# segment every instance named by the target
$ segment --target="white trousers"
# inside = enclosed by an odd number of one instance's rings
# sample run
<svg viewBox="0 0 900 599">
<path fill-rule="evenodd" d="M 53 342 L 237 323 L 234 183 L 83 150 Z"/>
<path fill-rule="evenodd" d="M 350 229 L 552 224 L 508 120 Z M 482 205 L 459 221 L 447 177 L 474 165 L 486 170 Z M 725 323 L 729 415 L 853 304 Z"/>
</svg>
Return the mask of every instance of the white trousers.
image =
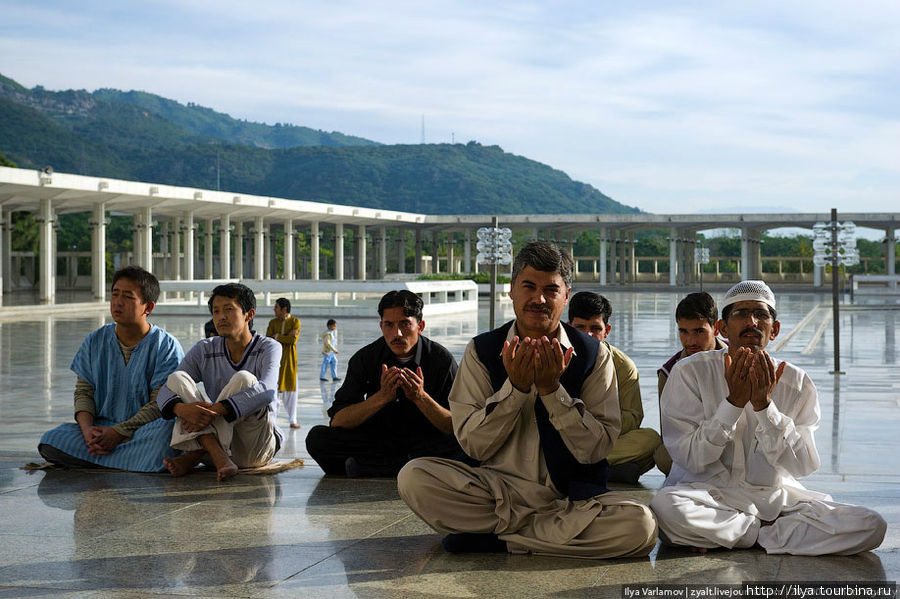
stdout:
<svg viewBox="0 0 900 599">
<path fill-rule="evenodd" d="M 281 401 L 284 406 L 290 424 L 296 424 L 296 415 L 297 391 L 279 391 Z"/>
<path fill-rule="evenodd" d="M 233 435 L 234 423 L 227 422 L 223 416 L 217 416 L 210 425 L 198 431 L 188 432 L 184 430 L 182 420 L 177 418 L 172 434 L 171 447 L 184 451 L 203 449 L 196 437 L 207 434 L 214 434 L 227 455 L 231 456 L 231 446 Z M 204 389 L 200 386 L 186 373 L 182 371 L 177 371 L 169 375 L 166 384 L 170 390 L 177 394 L 184 403 L 211 402 Z M 250 372 L 243 370 L 235 373 L 217 397 L 216 402 L 232 396 L 242 390 L 258 383 L 258 379 Z"/>
<path fill-rule="evenodd" d="M 817 555 L 850 555 L 874 549 L 880 545 L 886 532 L 886 523 L 880 515 L 867 508 L 829 501 L 807 500 L 784 508 L 771 525 L 764 526 L 758 517 L 725 504 L 722 495 L 713 490 L 683 485 L 661 488 L 649 505 L 656 514 L 662 539 L 670 544 L 709 548 L 748 548 L 757 543 L 770 554 Z"/>
</svg>

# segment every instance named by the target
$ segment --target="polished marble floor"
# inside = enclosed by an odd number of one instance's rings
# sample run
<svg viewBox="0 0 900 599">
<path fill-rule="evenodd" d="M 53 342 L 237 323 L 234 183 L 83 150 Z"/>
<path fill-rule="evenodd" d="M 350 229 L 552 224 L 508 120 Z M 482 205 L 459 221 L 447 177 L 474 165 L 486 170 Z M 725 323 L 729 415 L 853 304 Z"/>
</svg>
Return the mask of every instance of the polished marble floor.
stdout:
<svg viewBox="0 0 900 599">
<path fill-rule="evenodd" d="M 391 479 L 355 480 L 327 477 L 308 459 L 303 440 L 308 427 L 323 422 L 336 385 L 318 382 L 318 337 L 325 323 L 302 318 L 299 415 L 304 429 L 289 432 L 280 457 L 306 457 L 306 467 L 273 476 L 241 476 L 220 485 L 210 473 L 175 480 L 167 476 L 124 473 L 26 472 L 18 467 L 39 457 L 34 446 L 42 431 L 70 418 L 73 377 L 67 366 L 85 334 L 103 323 L 104 317 L 47 317 L 36 310 L 32 320 L 0 323 L 0 597 L 517 597 L 621 597 L 624 583 L 735 583 L 752 580 L 897 580 L 900 575 L 900 483 L 896 459 L 900 448 L 900 383 L 896 334 L 900 311 L 873 306 L 844 308 L 840 318 L 843 376 L 832 376 L 831 325 L 818 329 L 830 310 L 816 307 L 829 300 L 811 293 L 779 296 L 782 339 L 802 325 L 777 354 L 807 369 L 819 389 L 823 422 L 815 435 L 823 467 L 804 482 L 812 488 L 832 493 L 837 500 L 875 507 L 889 522 L 887 538 L 879 550 L 859 556 L 812 558 L 766 555 L 760 551 L 715 552 L 702 556 L 658 546 L 648 559 L 599 562 L 533 556 L 445 554 L 436 535 L 404 506 Z M 673 353 L 678 342 L 671 320 L 677 294 L 613 292 L 612 342 L 628 353 L 641 371 L 646 425 L 659 428 L 655 369 Z M 487 327 L 486 305 L 478 315 L 430 319 L 425 330 L 459 357 L 469 338 Z M 339 320 L 340 375 L 351 353 L 379 333 L 375 315 L 370 319 Z M 188 348 L 201 334 L 203 321 L 179 316 L 156 319 Z M 652 470 L 632 492 L 647 500 L 663 481 L 660 473 Z"/>
</svg>

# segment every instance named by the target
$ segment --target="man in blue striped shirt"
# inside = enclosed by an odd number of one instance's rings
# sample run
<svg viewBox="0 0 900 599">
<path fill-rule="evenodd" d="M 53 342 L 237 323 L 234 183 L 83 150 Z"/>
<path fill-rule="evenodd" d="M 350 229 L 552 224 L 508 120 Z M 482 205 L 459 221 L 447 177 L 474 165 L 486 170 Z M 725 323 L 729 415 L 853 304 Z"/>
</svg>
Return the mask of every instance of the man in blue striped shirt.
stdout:
<svg viewBox="0 0 900 599">
<path fill-rule="evenodd" d="M 282 349 L 277 341 L 257 334 L 252 328 L 257 305 L 253 291 L 241 284 L 231 283 L 215 287 L 208 303 L 219 336 L 199 341 L 189 352 L 158 395 L 157 402 L 164 418 L 177 418 L 172 437 L 172 447 L 183 450 L 184 454 L 164 461 L 166 468 L 175 476 L 182 476 L 191 472 L 199 462 L 212 463 L 217 471 L 217 480 L 224 480 L 236 474 L 239 468 L 259 467 L 269 462 L 281 447 L 282 435 L 276 425 L 278 376 Z"/>
</svg>

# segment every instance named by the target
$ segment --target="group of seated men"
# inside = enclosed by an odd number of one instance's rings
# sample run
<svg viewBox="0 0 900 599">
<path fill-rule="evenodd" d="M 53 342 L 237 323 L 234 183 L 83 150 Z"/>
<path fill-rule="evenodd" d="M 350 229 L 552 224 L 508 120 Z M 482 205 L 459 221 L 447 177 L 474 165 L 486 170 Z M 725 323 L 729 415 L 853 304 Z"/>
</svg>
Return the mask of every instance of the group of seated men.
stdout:
<svg viewBox="0 0 900 599">
<path fill-rule="evenodd" d="M 640 426 L 643 415 L 636 367 L 626 355 L 609 343 L 611 307 L 603 296 L 571 292 L 573 270 L 572 258 L 550 242 L 531 242 L 514 259 L 510 294 L 516 319 L 470 340 L 459 366 L 444 347 L 423 335 L 422 300 L 409 291 L 390 291 L 378 305 L 382 337 L 356 352 L 329 411 L 330 424 L 309 430 L 306 449 L 327 475 L 396 476 L 400 495 L 415 514 L 444 536 L 442 544 L 449 552 L 500 551 L 594 558 L 646 556 L 661 536 L 663 542 L 696 549 L 761 547 L 768 552 L 808 555 L 857 553 L 879 547 L 887 527 L 882 517 L 868 508 L 834 502 L 830 496 L 805 489 L 796 479 L 814 472 L 820 463 L 813 436 L 820 417 L 816 388 L 803 370 L 769 355 L 765 348 L 779 333 L 775 296 L 763 281 L 742 281 L 725 293 L 721 319 L 709 294 L 691 294 L 679 304 L 675 318 L 683 348 L 659 370 L 661 434 Z M 131 267 L 114 275 L 111 307 L 114 323 L 90 334 L 76 357 L 76 422 L 45 433 L 38 448 L 47 460 L 69 466 L 98 465 L 151 472 L 163 466 L 176 476 L 189 473 L 201 462 L 215 466 L 220 481 L 233 475 L 239 468 L 264 464 L 278 452 L 281 440 L 274 418 L 280 346 L 252 332 L 255 303 L 251 290 L 236 283 L 215 288 L 209 302 L 219 337 L 201 341 L 182 359 L 178 342 L 146 321 L 155 300 L 150 273 Z M 628 492 L 606 488 L 609 481 L 633 482 L 655 464 L 668 478 L 648 506 Z M 155 441 L 168 430 L 172 438 L 163 448 Z"/>
</svg>

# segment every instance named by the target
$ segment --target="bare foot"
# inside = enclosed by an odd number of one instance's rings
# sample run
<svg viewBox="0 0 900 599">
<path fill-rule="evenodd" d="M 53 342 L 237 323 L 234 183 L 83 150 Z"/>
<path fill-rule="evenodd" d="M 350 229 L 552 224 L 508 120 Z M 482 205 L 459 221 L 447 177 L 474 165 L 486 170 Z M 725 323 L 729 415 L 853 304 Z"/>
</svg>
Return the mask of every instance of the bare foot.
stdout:
<svg viewBox="0 0 900 599">
<path fill-rule="evenodd" d="M 301 427 L 301 425 L 297 423 L 291 423 L 290 426 L 291 429 L 300 429 Z"/>
<path fill-rule="evenodd" d="M 690 548 L 692 553 L 705 554 L 707 553 L 707 548 L 703 547 L 692 547 Z"/>
<path fill-rule="evenodd" d="M 217 472 L 217 481 L 221 482 L 237 474 L 239 469 L 236 464 L 229 459 L 226 458 L 227 462 L 221 465 L 216 464 Z"/>
<path fill-rule="evenodd" d="M 180 477 L 189 474 L 201 460 L 204 452 L 200 450 L 185 453 L 181 455 L 171 458 L 167 458 L 162 461 L 164 465 L 174 477 Z"/>
</svg>

